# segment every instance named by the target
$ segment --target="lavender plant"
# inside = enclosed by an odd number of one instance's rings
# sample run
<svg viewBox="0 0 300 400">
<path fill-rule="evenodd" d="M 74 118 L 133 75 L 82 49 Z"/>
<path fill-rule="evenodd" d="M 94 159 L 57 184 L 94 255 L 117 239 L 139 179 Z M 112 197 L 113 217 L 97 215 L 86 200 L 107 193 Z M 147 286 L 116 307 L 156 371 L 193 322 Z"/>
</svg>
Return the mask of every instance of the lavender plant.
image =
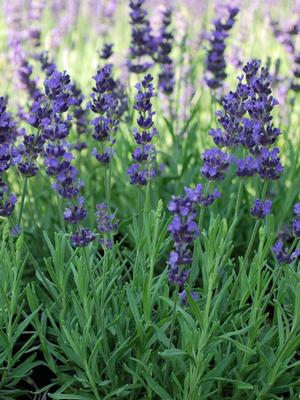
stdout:
<svg viewBox="0 0 300 400">
<path fill-rule="evenodd" d="M 211 3 L 175 2 L 129 1 L 131 25 L 124 18 L 128 5 L 123 2 L 48 2 L 29 18 L 28 12 L 41 2 L 26 3 L 15 0 L 8 35 L 10 50 L 19 51 L 15 65 L 5 62 L 7 50 L 3 41 L 0 51 L 0 76 L 3 96 L 0 102 L 0 398 L 67 399 L 157 399 L 188 400 L 211 399 L 296 399 L 299 393 L 300 305 L 299 263 L 300 259 L 299 150 L 298 94 L 285 88 L 294 71 L 298 32 L 293 23 L 286 31 L 294 47 L 291 59 L 274 40 L 265 22 L 268 11 L 293 21 L 288 4 L 239 4 L 239 21 L 231 38 L 233 48 L 243 48 L 243 55 L 251 61 L 239 60 L 240 75 L 235 83 L 231 65 L 225 63 L 227 36 L 236 18 L 236 4 L 217 4 L 218 14 L 223 7 L 228 14 L 216 21 L 208 57 L 202 33 L 211 17 Z M 286 99 L 279 105 L 274 97 L 285 92 Z M 211 95 L 210 89 L 223 91 L 218 99 Z M 59 34 L 56 43 L 50 41 L 54 28 Z M 17 90 L 12 75 L 22 83 Z M 206 78 L 215 88 L 203 85 Z M 163 15 L 162 26 L 154 24 Z M 16 66 L 19 75 L 11 74 Z"/>
</svg>

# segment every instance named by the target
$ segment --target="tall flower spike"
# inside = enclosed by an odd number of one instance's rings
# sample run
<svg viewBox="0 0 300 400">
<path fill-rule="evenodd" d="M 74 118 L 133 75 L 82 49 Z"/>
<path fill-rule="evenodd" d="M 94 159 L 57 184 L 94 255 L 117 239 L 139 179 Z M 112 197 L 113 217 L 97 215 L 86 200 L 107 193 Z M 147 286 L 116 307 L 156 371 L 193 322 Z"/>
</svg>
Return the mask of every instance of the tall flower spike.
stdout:
<svg viewBox="0 0 300 400">
<path fill-rule="evenodd" d="M 153 58 L 159 65 L 160 63 L 161 71 L 159 74 L 159 89 L 165 94 L 169 95 L 173 92 L 175 83 L 174 76 L 174 67 L 172 59 L 170 55 L 172 48 L 174 38 L 173 34 L 169 29 L 171 24 L 172 10 L 169 8 L 164 11 L 163 14 L 162 26 L 160 28 L 158 37 L 156 40 L 156 51 Z"/>
<path fill-rule="evenodd" d="M 138 91 L 134 108 L 138 111 L 139 115 L 137 119 L 138 129 L 134 128 L 133 133 L 136 142 L 138 146 L 132 154 L 134 162 L 128 170 L 128 173 L 130 177 L 130 183 L 134 185 L 145 186 L 151 178 L 155 177 L 157 173 L 156 164 L 156 152 L 154 147 L 151 143 L 154 136 L 157 135 L 157 131 L 154 125 L 153 117 L 156 113 L 152 111 L 152 104 L 151 99 L 155 96 L 153 84 L 152 85 L 153 77 L 150 75 L 146 75 L 142 81 L 135 86 Z"/>
<path fill-rule="evenodd" d="M 131 72 L 138 73 L 143 73 L 147 71 L 152 65 L 149 57 L 152 56 L 155 50 L 155 40 L 153 36 L 152 31 L 149 20 L 147 18 L 147 13 L 143 7 L 146 0 L 129 0 L 130 16 L 132 28 L 131 35 L 130 58 L 128 63 L 128 67 Z"/>
<path fill-rule="evenodd" d="M 226 68 L 226 63 L 224 55 L 225 50 L 226 46 L 225 44 L 225 40 L 228 36 L 228 32 L 232 27 L 234 23 L 236 15 L 238 14 L 239 10 L 238 8 L 234 8 L 228 7 L 228 16 L 227 20 L 218 19 L 214 21 L 214 30 L 211 35 L 210 42 L 210 49 L 207 56 L 206 63 L 206 67 L 207 71 L 205 79 L 208 86 L 212 89 L 216 89 L 222 87 L 223 82 L 227 75 L 225 70 Z"/>
<path fill-rule="evenodd" d="M 221 128 L 211 129 L 210 133 L 216 145 L 222 147 L 226 147 L 233 150 L 239 146 L 249 153 L 244 159 L 238 159 L 231 157 L 232 162 L 237 166 L 237 175 L 243 177 L 247 177 L 259 174 L 262 179 L 277 179 L 283 169 L 280 161 L 278 148 L 269 149 L 275 144 L 277 138 L 281 133 L 280 129 L 274 127 L 272 113 L 273 109 L 278 103 L 272 95 L 270 75 L 266 68 L 261 68 L 261 62 L 258 60 L 252 60 L 245 65 L 243 69 L 244 75 L 238 78 L 238 82 L 236 90 L 231 92 L 223 97 L 222 102 L 223 110 L 217 111 L 217 115 Z"/>
<path fill-rule="evenodd" d="M 169 266 L 169 283 L 179 287 L 180 291 L 179 295 L 184 303 L 186 300 L 186 296 L 184 288 L 186 282 L 189 276 L 190 271 L 190 267 L 192 263 L 192 251 L 191 247 L 193 242 L 199 234 L 198 226 L 195 220 L 197 215 L 197 205 L 205 207 L 213 203 L 215 199 L 219 197 L 219 193 L 215 192 L 209 195 L 204 196 L 202 184 L 198 184 L 194 189 L 190 188 L 185 188 L 185 195 L 181 197 L 175 197 L 174 195 L 168 205 L 168 209 L 173 215 L 173 219 L 169 225 L 168 229 L 173 239 L 174 247 L 169 256 L 168 264 Z"/>
<path fill-rule="evenodd" d="M 102 68 L 100 68 L 94 78 L 95 82 L 95 86 L 93 87 L 92 100 L 90 104 L 91 110 L 99 116 L 92 121 L 94 128 L 93 138 L 97 141 L 101 143 L 101 151 L 95 148 L 92 153 L 101 164 L 106 165 L 109 163 L 113 155 L 113 151 L 112 147 L 115 142 L 115 136 L 119 123 L 119 101 L 115 96 L 113 92 L 115 88 L 115 82 L 111 75 L 112 73 L 112 64 L 107 64 Z"/>
</svg>

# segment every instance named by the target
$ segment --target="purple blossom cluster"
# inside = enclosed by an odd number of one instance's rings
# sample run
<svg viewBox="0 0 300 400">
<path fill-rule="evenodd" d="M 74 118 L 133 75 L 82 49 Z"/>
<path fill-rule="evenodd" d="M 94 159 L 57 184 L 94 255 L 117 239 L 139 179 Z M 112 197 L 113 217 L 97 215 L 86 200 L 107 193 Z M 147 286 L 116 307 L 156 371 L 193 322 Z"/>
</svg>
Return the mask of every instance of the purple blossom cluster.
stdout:
<svg viewBox="0 0 300 400">
<path fill-rule="evenodd" d="M 153 116 L 156 114 L 152 109 L 152 104 L 151 99 L 155 96 L 153 84 L 152 85 L 153 77 L 149 74 L 144 77 L 141 83 L 136 84 L 137 93 L 136 100 L 134 107 L 138 112 L 139 115 L 137 119 L 138 128 L 134 128 L 133 132 L 134 138 L 138 146 L 135 149 L 132 154 L 133 164 L 129 167 L 128 172 L 130 179 L 130 183 L 134 185 L 145 186 L 157 174 L 156 163 L 156 152 L 154 147 L 151 143 L 153 137 L 157 135 L 157 130 L 154 126 Z"/>
<path fill-rule="evenodd" d="M 257 174 L 264 180 L 273 180 L 278 179 L 283 169 L 280 161 L 278 148 L 270 148 L 275 142 L 281 131 L 273 125 L 272 110 L 278 103 L 272 95 L 270 77 L 267 69 L 259 66 L 262 64 L 257 60 L 252 60 L 245 65 L 243 69 L 244 75 L 238 78 L 238 83 L 236 91 L 230 92 L 223 98 L 222 103 L 223 111 L 217 111 L 218 121 L 222 127 L 215 129 L 211 129 L 210 133 L 216 145 L 220 147 L 225 147 L 229 149 L 234 149 L 239 146 L 249 153 L 242 160 L 231 156 L 231 162 L 235 164 L 237 168 L 237 175 L 241 177 L 249 177 Z M 225 156 L 219 157 L 220 169 L 223 165 Z"/>
<path fill-rule="evenodd" d="M 224 54 L 226 47 L 225 40 L 228 36 L 228 31 L 233 27 L 236 17 L 240 9 L 233 7 L 228 7 L 228 18 L 224 20 L 222 18 L 214 20 L 214 29 L 211 35 L 210 40 L 210 49 L 207 56 L 206 63 L 206 69 L 207 71 L 205 79 L 208 86 L 212 89 L 217 89 L 223 86 L 223 82 L 227 75 L 226 72 L 226 63 Z"/>
<path fill-rule="evenodd" d="M 190 188 L 185 188 L 185 195 L 181 197 L 175 197 L 174 195 L 168 205 L 169 211 L 173 214 L 173 218 L 168 228 L 169 232 L 171 233 L 174 244 L 174 247 L 170 254 L 168 262 L 169 266 L 169 283 L 178 286 L 180 290 L 180 295 L 185 302 L 186 296 L 184 291 L 184 287 L 188 279 L 192 262 L 192 251 L 191 247 L 194 241 L 199 234 L 199 230 L 195 220 L 197 215 L 197 206 L 207 207 L 213 203 L 220 195 L 217 190 L 213 194 L 205 195 L 201 184 L 198 184 L 194 189 Z"/>
</svg>

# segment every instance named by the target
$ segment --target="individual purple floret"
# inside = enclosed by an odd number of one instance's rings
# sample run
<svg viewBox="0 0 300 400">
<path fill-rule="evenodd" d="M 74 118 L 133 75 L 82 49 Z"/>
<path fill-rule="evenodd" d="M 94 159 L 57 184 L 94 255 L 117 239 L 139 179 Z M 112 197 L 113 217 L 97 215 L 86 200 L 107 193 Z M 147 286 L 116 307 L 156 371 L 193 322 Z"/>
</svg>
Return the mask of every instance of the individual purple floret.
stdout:
<svg viewBox="0 0 300 400">
<path fill-rule="evenodd" d="M 80 228 L 79 230 L 71 235 L 71 243 L 73 247 L 84 247 L 86 246 L 93 241 L 96 237 L 96 236 L 90 229 L 86 228 Z"/>
<path fill-rule="evenodd" d="M 153 54 L 155 50 L 155 38 L 153 37 L 152 30 L 149 20 L 147 18 L 147 13 L 143 7 L 146 0 L 130 0 L 129 2 L 131 23 L 132 27 L 131 36 L 130 57 L 128 64 L 129 71 L 136 73 L 143 73 L 147 71 L 153 64 L 150 60 L 150 58 Z"/>
<path fill-rule="evenodd" d="M 252 216 L 259 219 L 264 219 L 267 215 L 271 213 L 272 209 L 272 202 L 271 200 L 267 200 L 264 202 L 260 201 L 262 200 L 256 199 L 258 200 L 255 200 L 254 204 L 250 211 Z"/>
<path fill-rule="evenodd" d="M 78 204 L 66 208 L 64 212 L 64 217 L 65 221 L 66 221 L 73 224 L 77 224 L 86 218 L 87 214 L 87 210 L 84 207 L 84 198 L 79 196 L 78 200 Z"/>
<path fill-rule="evenodd" d="M 87 107 L 83 106 L 83 102 L 85 97 L 79 87 L 75 83 L 71 83 L 70 89 L 72 94 L 73 103 L 71 108 L 72 116 L 72 120 L 78 137 L 76 143 L 71 146 L 79 152 L 87 147 L 87 143 L 85 140 L 81 140 L 81 136 L 85 136 L 89 133 L 89 129 L 88 125 L 89 125 L 87 117 L 88 109 Z"/>
<path fill-rule="evenodd" d="M 134 185 L 145 186 L 151 179 L 157 175 L 156 160 L 156 152 L 155 148 L 151 143 L 153 137 L 157 134 L 157 130 L 154 126 L 153 116 L 156 114 L 152 110 L 152 104 L 151 99 L 155 96 L 153 84 L 152 85 L 153 77 L 150 75 L 146 75 L 142 81 L 136 85 L 138 92 L 134 108 L 138 111 L 139 115 L 137 119 L 138 129 L 134 128 L 133 133 L 136 142 L 139 146 L 133 151 L 132 156 L 134 162 L 128 170 L 128 172 L 130 179 L 130 183 Z"/>
<path fill-rule="evenodd" d="M 226 67 L 226 63 L 224 55 L 225 50 L 226 46 L 225 44 L 225 40 L 228 36 L 228 32 L 232 27 L 234 23 L 235 18 L 239 11 L 239 9 L 237 8 L 228 7 L 228 19 L 224 21 L 222 19 L 218 19 L 214 21 L 214 30 L 211 35 L 210 42 L 210 49 L 207 56 L 206 65 L 207 72 L 206 75 L 206 82 L 208 86 L 212 89 L 220 88 L 223 84 L 223 82 L 227 75 L 225 71 Z"/>
<path fill-rule="evenodd" d="M 203 153 L 203 158 L 204 164 L 201 170 L 202 174 L 209 180 L 219 181 L 224 179 L 226 171 L 230 165 L 230 158 L 228 154 L 223 152 L 220 149 L 214 148 L 207 150 Z"/>
</svg>

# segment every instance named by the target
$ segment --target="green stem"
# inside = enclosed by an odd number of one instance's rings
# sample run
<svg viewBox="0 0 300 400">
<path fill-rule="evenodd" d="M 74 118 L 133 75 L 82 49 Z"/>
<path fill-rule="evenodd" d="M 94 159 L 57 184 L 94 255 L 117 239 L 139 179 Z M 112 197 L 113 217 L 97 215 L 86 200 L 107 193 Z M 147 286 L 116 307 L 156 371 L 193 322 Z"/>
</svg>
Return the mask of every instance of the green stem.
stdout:
<svg viewBox="0 0 300 400">
<path fill-rule="evenodd" d="M 254 228 L 251 235 L 250 239 L 245 255 L 244 262 L 247 262 L 251 251 L 254 243 L 254 241 L 257 235 L 260 223 L 260 220 L 258 219 L 255 224 Z M 263 187 L 261 199 L 261 203 L 265 201 L 268 185 L 268 181 L 265 181 Z"/>
<path fill-rule="evenodd" d="M 83 253 L 86 264 L 88 274 L 90 283 L 91 284 L 92 294 L 94 298 L 94 306 L 95 308 L 97 325 L 98 325 L 100 320 L 99 309 L 97 303 L 97 293 L 94 279 L 89 263 L 87 254 L 86 249 L 87 248 L 83 247 Z"/>
<path fill-rule="evenodd" d="M 173 338 L 175 329 L 176 316 L 178 297 L 179 289 L 177 285 L 174 293 L 175 295 L 175 297 L 173 305 L 172 318 L 171 323 L 170 334 L 170 338 L 169 340 L 168 351 L 171 347 L 173 342 Z M 169 369 L 169 362 L 167 359 L 166 363 L 166 367 L 164 377 L 164 381 L 166 385 L 168 377 Z"/>
<path fill-rule="evenodd" d="M 25 197 L 27 192 L 28 179 L 26 176 L 24 179 L 23 192 L 22 190 L 21 204 L 18 219 L 17 225 L 20 225 L 22 217 L 24 206 L 25 201 Z"/>
</svg>

